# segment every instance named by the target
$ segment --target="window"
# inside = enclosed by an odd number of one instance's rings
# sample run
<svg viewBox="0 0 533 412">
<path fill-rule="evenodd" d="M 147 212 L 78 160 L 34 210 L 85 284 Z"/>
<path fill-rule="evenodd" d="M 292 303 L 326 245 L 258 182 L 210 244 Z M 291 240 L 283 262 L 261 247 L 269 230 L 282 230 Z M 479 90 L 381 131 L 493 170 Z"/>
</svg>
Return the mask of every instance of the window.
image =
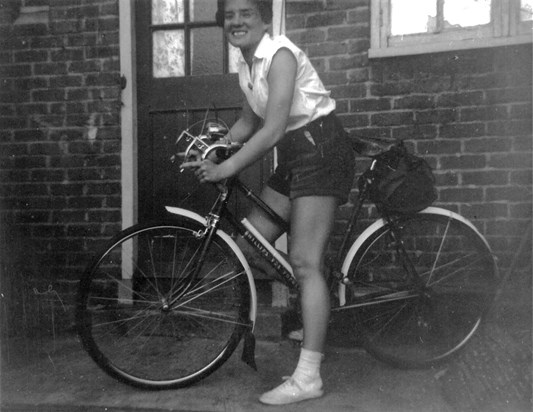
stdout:
<svg viewBox="0 0 533 412">
<path fill-rule="evenodd" d="M 153 77 L 158 78 L 181 77 L 191 75 L 206 75 L 227 73 L 229 64 L 228 59 L 232 59 L 233 53 L 228 51 L 222 30 L 216 25 L 215 16 L 217 9 L 217 2 L 212 0 L 152 0 L 151 6 L 153 70 Z"/>
<path fill-rule="evenodd" d="M 533 0 L 372 0 L 371 41 L 369 57 L 381 57 L 424 53 L 525 43 L 532 41 L 533 14 Z"/>
</svg>

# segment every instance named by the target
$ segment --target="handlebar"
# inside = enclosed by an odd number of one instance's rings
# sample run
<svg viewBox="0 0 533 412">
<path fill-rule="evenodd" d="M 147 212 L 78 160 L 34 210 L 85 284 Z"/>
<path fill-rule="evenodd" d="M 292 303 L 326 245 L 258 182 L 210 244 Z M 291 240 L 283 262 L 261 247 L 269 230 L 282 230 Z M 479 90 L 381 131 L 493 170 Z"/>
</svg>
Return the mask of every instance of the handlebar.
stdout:
<svg viewBox="0 0 533 412">
<path fill-rule="evenodd" d="M 229 129 L 226 124 L 219 120 L 213 121 L 204 120 L 196 123 L 180 133 L 176 141 L 178 148 L 180 144 L 185 143 L 186 145 L 185 150 L 179 151 L 170 157 L 170 161 L 175 162 L 178 160 L 183 163 L 192 159 L 197 160 L 206 160 L 213 152 L 220 159 L 226 159 L 236 152 L 242 147 L 242 143 L 228 141 Z"/>
</svg>

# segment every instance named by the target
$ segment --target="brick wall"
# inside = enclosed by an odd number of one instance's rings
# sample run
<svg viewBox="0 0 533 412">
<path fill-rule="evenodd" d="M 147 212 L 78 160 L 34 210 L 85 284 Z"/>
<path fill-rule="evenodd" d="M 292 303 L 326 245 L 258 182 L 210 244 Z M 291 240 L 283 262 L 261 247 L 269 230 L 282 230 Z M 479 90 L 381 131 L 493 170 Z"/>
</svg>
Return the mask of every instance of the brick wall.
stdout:
<svg viewBox="0 0 533 412">
<path fill-rule="evenodd" d="M 59 279 L 76 280 L 94 246 L 87 238 L 106 237 L 120 228 L 120 90 L 118 32 L 118 4 L 116 0 L 12 0 L 2 2 L 0 9 L 0 63 L 1 89 L 0 94 L 1 216 L 3 261 L 25 269 L 17 275 L 35 276 L 41 279 Z"/>
<path fill-rule="evenodd" d="M 330 0 L 323 2 L 288 3 L 287 35 L 305 50 L 337 100 L 340 117 L 352 135 L 377 136 L 395 139 L 405 139 L 412 149 L 426 158 L 435 169 L 438 187 L 438 205 L 457 212 L 471 220 L 487 237 L 492 247 L 499 256 L 501 267 L 507 266 L 531 217 L 532 207 L 532 95 L 532 66 L 531 44 L 516 46 L 392 58 L 368 59 L 368 50 L 370 43 L 370 13 L 368 0 Z M 353 206 L 349 204 L 343 207 L 337 231 L 342 233 L 343 221 Z M 362 170 L 368 161 L 361 157 L 358 170 Z"/>
<path fill-rule="evenodd" d="M 11 247 L 12 253 L 4 252 L 3 259 L 11 258 L 30 268 L 29 274 L 45 279 L 75 280 L 97 243 L 120 229 L 120 95 L 117 0 L 7 0 L 0 3 L 0 97 L 0 181 L 4 251 Z M 439 187 L 438 204 L 462 214 L 473 221 L 488 238 L 504 266 L 508 263 L 522 230 L 531 217 L 531 45 L 384 59 L 368 59 L 370 16 L 368 0 L 330 0 L 322 2 L 289 3 L 287 23 L 289 37 L 306 50 L 338 102 L 338 112 L 351 134 L 405 139 L 419 153 L 424 154 L 435 168 Z M 41 8 L 29 19 L 20 19 L 19 6 Z M 338 223 L 339 233 L 352 204 L 342 207 Z M 361 170 L 367 160 L 359 159 Z"/>
</svg>

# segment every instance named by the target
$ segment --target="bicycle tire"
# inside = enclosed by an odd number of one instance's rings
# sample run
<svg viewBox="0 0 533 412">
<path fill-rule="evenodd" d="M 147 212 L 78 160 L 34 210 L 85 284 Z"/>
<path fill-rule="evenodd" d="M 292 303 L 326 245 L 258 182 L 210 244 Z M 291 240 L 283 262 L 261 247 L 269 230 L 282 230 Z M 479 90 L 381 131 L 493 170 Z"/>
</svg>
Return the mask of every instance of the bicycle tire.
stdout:
<svg viewBox="0 0 533 412">
<path fill-rule="evenodd" d="M 381 226 L 365 240 L 354 256 L 348 267 L 348 284 L 345 289 L 346 308 L 354 307 L 351 318 L 355 321 L 357 337 L 366 351 L 379 360 L 400 368 L 424 368 L 440 363 L 459 351 L 476 331 L 492 302 L 498 283 L 498 272 L 496 262 L 486 242 L 478 232 L 465 223 L 453 217 L 429 213 L 420 213 L 395 219 L 394 225 L 399 233 L 403 247 L 398 248 L 399 242 L 393 238 L 390 223 Z M 422 287 L 418 285 L 408 273 L 414 269 L 420 275 Z"/>
<path fill-rule="evenodd" d="M 220 367 L 234 351 L 244 332 L 252 327 L 249 317 L 251 295 L 253 286 L 247 276 L 245 266 L 224 238 L 217 233 L 212 239 L 197 278 L 191 281 L 189 276 L 198 260 L 199 247 L 202 243 L 201 234 L 205 226 L 191 219 L 183 217 L 170 222 L 139 224 L 123 231 L 110 241 L 87 269 L 79 284 L 77 299 L 76 317 L 78 333 L 85 349 L 100 368 L 111 376 L 127 384 L 145 389 L 167 389 L 188 386 L 206 377 Z"/>
</svg>

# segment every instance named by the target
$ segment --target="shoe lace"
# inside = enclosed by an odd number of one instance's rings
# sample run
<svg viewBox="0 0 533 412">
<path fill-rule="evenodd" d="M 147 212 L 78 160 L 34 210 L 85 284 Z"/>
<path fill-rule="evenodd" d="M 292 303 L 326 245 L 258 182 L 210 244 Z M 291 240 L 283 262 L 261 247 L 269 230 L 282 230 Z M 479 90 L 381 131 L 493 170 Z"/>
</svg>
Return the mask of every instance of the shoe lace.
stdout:
<svg viewBox="0 0 533 412">
<path fill-rule="evenodd" d="M 283 384 L 284 387 L 296 387 L 300 390 L 303 390 L 302 386 L 300 385 L 298 381 L 291 376 L 284 376 L 283 375 L 282 380 L 286 381 Z"/>
</svg>

